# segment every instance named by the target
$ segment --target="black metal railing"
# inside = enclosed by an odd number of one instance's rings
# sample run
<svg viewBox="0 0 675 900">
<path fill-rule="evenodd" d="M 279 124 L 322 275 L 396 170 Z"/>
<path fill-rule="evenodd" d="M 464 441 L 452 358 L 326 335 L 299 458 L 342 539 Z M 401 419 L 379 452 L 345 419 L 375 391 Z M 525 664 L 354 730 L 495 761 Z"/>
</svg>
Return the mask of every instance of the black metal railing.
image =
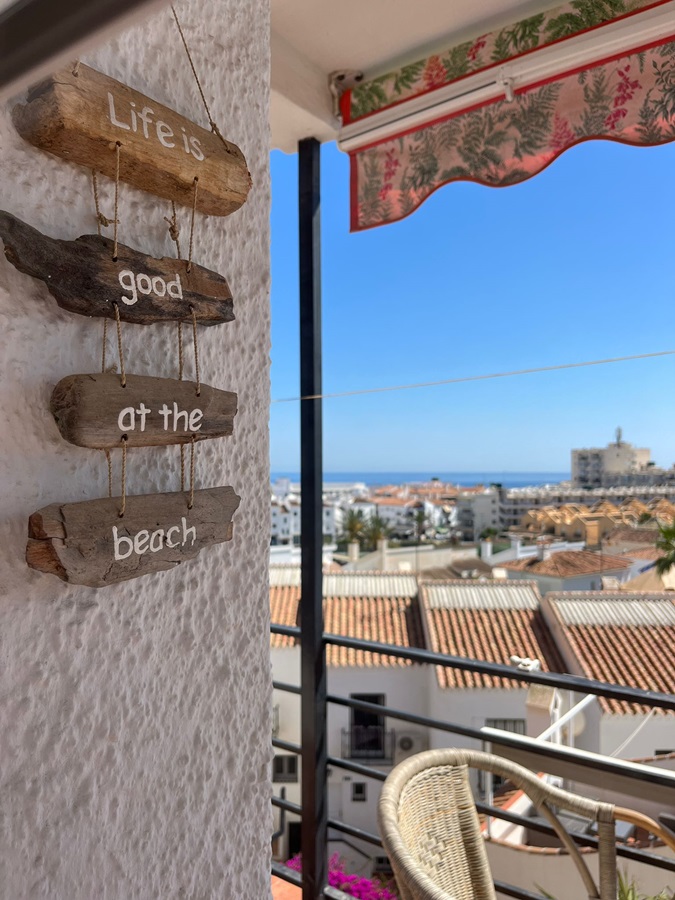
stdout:
<svg viewBox="0 0 675 900">
<path fill-rule="evenodd" d="M 449 722 L 364 700 L 327 693 L 326 699 L 329 706 L 341 706 L 451 735 L 473 739 L 478 747 L 486 747 L 538 770 L 544 770 L 590 786 L 613 786 L 618 792 L 643 797 L 650 796 L 662 803 L 664 809 L 675 806 L 675 772 L 542 741 L 527 736 L 492 728 L 471 726 L 461 722 Z M 524 684 L 537 683 L 582 695 L 589 694 L 675 712 L 675 699 L 672 695 L 605 683 L 578 676 L 540 672 L 525 672 L 511 667 L 479 660 L 441 655 L 430 651 L 407 648 L 324 633 L 323 643 L 408 659 L 421 664 L 436 665 L 518 680 Z M 374 767 L 382 763 L 382 758 L 370 758 L 351 753 L 354 728 L 341 731 L 341 757 L 326 755 L 327 766 L 382 783 L 387 774 Z M 675 861 L 659 854 L 627 845 L 617 846 L 618 857 L 652 866 L 668 873 L 675 873 Z M 556 836 L 549 825 L 477 801 L 478 812 L 548 835 Z M 326 815 L 327 838 L 343 834 L 378 847 L 382 846 L 379 836 Z M 495 881 L 496 888 L 501 895 L 527 900 L 545 900 L 543 896 L 516 886 Z M 273 805 L 302 817 L 303 827 L 313 827 L 302 807 L 274 797 Z M 278 739 L 272 741 L 275 749 L 302 754 L 302 744 Z M 280 864 L 275 864 L 274 873 L 302 886 L 302 877 Z M 274 680 L 273 689 L 303 696 L 303 687 Z M 573 833 L 572 838 L 581 846 L 597 848 L 597 837 Z M 272 633 L 299 637 L 299 628 L 272 625 Z M 345 896 L 325 891 L 309 897 L 314 898 Z M 382 728 L 382 733 L 391 735 L 392 757 L 396 730 Z M 324 733 L 321 740 L 327 747 L 328 735 Z"/>
</svg>

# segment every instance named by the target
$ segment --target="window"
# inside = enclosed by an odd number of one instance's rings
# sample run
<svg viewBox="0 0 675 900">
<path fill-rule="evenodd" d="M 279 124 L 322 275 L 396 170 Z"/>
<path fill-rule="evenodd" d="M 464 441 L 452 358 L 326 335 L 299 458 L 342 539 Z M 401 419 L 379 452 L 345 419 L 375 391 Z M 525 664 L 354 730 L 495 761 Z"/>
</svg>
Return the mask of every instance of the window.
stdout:
<svg viewBox="0 0 675 900">
<path fill-rule="evenodd" d="M 298 779 L 298 761 L 296 755 L 275 755 L 273 762 L 273 783 L 297 783 Z"/>
<path fill-rule="evenodd" d="M 356 782 L 352 784 L 352 802 L 365 802 L 367 799 L 367 787 L 366 783 L 362 782 Z"/>
<path fill-rule="evenodd" d="M 351 758 L 360 758 L 381 759 L 385 757 L 385 738 L 384 717 L 375 713 L 358 709 L 351 709 Z M 380 705 L 385 705 L 385 696 L 380 694 L 363 694 L 359 693 L 350 695 L 354 699 Z"/>
</svg>

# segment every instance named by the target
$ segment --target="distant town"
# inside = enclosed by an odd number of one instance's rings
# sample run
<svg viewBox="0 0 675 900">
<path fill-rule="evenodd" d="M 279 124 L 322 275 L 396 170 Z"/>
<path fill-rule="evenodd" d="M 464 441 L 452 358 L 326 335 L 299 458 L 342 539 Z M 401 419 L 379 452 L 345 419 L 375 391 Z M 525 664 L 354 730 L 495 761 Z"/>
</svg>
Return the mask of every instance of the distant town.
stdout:
<svg viewBox="0 0 675 900">
<path fill-rule="evenodd" d="M 625 442 L 620 427 L 613 442 L 604 447 L 571 450 L 571 480 L 538 486 L 508 487 L 498 483 L 461 486 L 434 478 L 428 481 L 373 486 L 363 482 L 328 482 L 323 485 L 324 563 L 359 569 L 415 571 L 443 565 L 459 558 L 479 558 L 492 577 L 510 577 L 510 571 L 537 573 L 522 560 L 545 559 L 556 553 L 585 553 L 586 567 L 594 571 L 585 587 L 599 588 L 606 576 L 612 586 L 638 573 L 635 567 L 612 567 L 612 549 L 623 553 L 627 528 L 654 534 L 658 522 L 672 522 L 675 517 L 675 466 L 664 470 L 653 463 L 650 450 Z M 287 478 L 278 478 L 272 485 L 271 512 L 271 564 L 299 563 L 301 486 Z M 576 570 L 583 561 L 578 555 L 571 566 Z M 602 554 L 601 566 L 590 554 Z M 569 557 L 558 557 L 559 564 Z"/>
</svg>

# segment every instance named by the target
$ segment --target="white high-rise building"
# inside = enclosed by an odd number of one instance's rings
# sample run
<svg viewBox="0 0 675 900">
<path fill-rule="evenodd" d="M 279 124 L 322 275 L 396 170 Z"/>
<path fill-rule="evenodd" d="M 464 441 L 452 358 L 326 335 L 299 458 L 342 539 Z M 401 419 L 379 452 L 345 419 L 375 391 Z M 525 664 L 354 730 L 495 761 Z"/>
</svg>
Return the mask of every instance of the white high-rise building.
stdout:
<svg viewBox="0 0 675 900">
<path fill-rule="evenodd" d="M 622 429 L 616 428 L 616 441 L 603 448 L 594 448 L 572 449 L 571 454 L 572 486 L 577 487 L 606 487 L 622 484 L 627 476 L 635 475 L 648 469 L 651 459 L 651 450 L 644 448 L 638 448 L 622 440 Z"/>
</svg>

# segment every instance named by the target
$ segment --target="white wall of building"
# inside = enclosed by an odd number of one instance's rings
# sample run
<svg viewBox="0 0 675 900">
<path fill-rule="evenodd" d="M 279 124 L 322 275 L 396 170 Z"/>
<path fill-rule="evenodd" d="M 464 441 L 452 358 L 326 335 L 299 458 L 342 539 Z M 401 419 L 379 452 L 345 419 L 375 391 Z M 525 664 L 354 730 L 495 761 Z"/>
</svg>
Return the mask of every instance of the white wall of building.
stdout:
<svg viewBox="0 0 675 900">
<path fill-rule="evenodd" d="M 62 439 L 48 410 L 51 388 L 65 375 L 99 371 L 103 322 L 61 311 L 42 284 L 19 272 L 0 255 L 0 363 L 2 452 L 0 456 L 0 560 L 2 696 L 0 703 L 0 779 L 3 789 L 0 841 L 0 894 L 9 900 L 34 898 L 133 900 L 155 897 L 270 897 L 270 710 L 268 550 L 269 481 L 268 460 L 269 354 L 269 184 L 268 169 L 269 13 L 267 0 L 187 0 L 176 5 L 214 116 L 227 137 L 243 148 L 254 186 L 244 207 L 226 219 L 196 214 L 194 260 L 226 276 L 235 297 L 236 322 L 198 331 L 203 382 L 239 393 L 233 438 L 201 442 L 197 448 L 197 486 L 233 485 L 242 498 L 231 542 L 211 548 L 178 568 L 100 590 L 70 585 L 27 568 L 24 558 L 28 515 L 46 504 L 106 497 L 108 477 L 103 453 L 71 446 Z M 0 112 L 2 206 L 45 233 L 67 240 L 96 231 L 90 172 L 41 152 L 19 139 L 5 106 Z M 207 126 L 194 80 L 169 8 L 86 57 L 84 61 Z M 163 216 L 171 216 L 171 203 L 121 184 L 119 202 L 119 241 L 158 257 L 175 254 Z M 128 373 L 178 377 L 176 325 L 121 325 Z M 178 447 L 130 451 L 128 465 L 129 494 L 180 489 Z M 113 182 L 99 178 L 102 211 L 113 218 Z M 191 211 L 178 207 L 185 244 Z M 109 329 L 109 362 L 116 361 L 113 327 Z M 186 347 L 186 377 L 194 377 Z M 115 453 L 115 484 L 119 484 L 119 458 Z"/>
</svg>

